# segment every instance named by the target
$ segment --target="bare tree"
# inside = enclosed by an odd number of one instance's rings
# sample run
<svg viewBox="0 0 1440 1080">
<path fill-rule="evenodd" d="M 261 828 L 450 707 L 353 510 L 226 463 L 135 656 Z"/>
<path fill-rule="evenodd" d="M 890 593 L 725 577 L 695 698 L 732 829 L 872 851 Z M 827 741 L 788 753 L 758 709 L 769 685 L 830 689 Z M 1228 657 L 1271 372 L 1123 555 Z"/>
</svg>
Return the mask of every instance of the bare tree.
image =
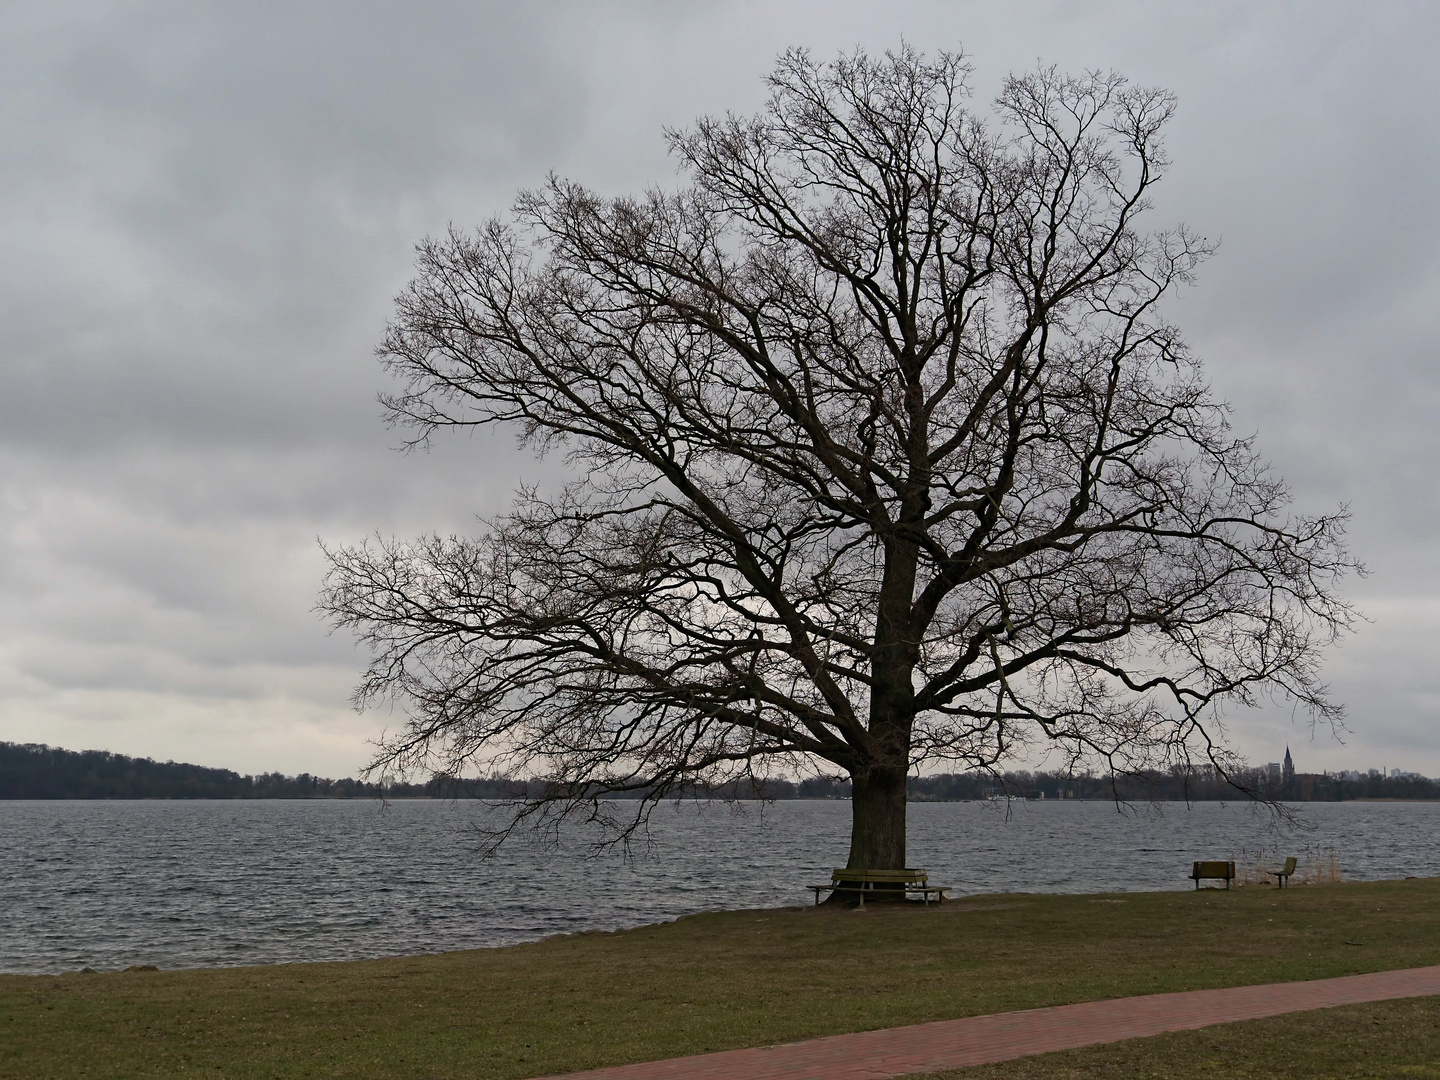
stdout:
<svg viewBox="0 0 1440 1080">
<path fill-rule="evenodd" d="M 335 550 L 321 607 L 374 649 L 358 701 L 394 696 L 406 705 L 405 729 L 381 745 L 377 764 L 452 770 L 480 761 L 549 782 L 530 810 L 597 812 L 599 795 L 629 791 L 655 801 L 688 786 L 808 762 L 853 778 L 852 867 L 904 867 L 907 773 L 925 761 L 985 769 L 1038 742 L 1118 771 L 1201 760 L 1228 769 L 1217 711 L 1278 693 L 1330 724 L 1340 718 L 1319 680 L 1320 652 L 1352 619 L 1335 583 L 1353 564 L 1343 546 L 1343 515 L 1292 516 L 1285 489 L 1240 437 L 1157 302 L 1187 281 L 1210 247 L 1188 230 L 1136 231 L 1166 161 L 1158 135 L 1175 108 L 1171 95 L 1099 73 L 1070 78 L 1051 69 L 1007 80 L 988 125 L 970 109 L 963 59 L 905 51 L 876 59 L 860 53 L 821 65 L 799 50 L 779 60 L 760 116 L 708 119 L 667 137 L 689 183 L 679 191 L 608 200 L 561 178 L 519 197 L 511 218 L 425 242 L 379 354 L 404 388 L 385 403 L 420 444 L 444 428 L 513 424 L 536 450 L 560 449 L 581 478 L 547 497 L 528 489 L 476 539 L 434 537 Z"/>
</svg>

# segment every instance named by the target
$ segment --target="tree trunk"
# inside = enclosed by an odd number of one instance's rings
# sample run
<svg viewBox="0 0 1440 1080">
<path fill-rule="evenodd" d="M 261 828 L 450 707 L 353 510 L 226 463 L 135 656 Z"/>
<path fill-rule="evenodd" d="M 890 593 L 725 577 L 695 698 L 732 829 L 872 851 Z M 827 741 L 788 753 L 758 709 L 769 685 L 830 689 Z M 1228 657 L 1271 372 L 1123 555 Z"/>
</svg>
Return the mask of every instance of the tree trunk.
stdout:
<svg viewBox="0 0 1440 1080">
<path fill-rule="evenodd" d="M 906 860 L 906 794 L 907 768 L 875 766 L 863 773 L 858 773 L 852 777 L 852 830 L 851 845 L 847 869 L 894 870 L 905 869 Z"/>
<path fill-rule="evenodd" d="M 898 870 L 906 868 L 906 783 L 908 770 L 903 767 L 873 767 L 852 776 L 852 827 L 850 852 L 846 868 L 858 870 Z M 903 884 L 873 883 L 865 888 L 866 901 L 894 900 L 903 901 L 906 895 Z M 853 907 L 861 898 L 851 889 L 831 893 L 827 903 Z M 842 880 L 841 886 L 859 887 L 860 882 Z"/>
</svg>

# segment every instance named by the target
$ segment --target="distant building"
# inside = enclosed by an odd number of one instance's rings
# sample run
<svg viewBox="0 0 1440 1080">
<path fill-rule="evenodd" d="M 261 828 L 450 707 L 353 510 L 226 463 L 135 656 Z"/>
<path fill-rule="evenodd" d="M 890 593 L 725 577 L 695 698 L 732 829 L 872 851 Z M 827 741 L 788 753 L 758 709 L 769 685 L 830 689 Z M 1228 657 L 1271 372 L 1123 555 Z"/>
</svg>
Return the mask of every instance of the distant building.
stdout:
<svg viewBox="0 0 1440 1080">
<path fill-rule="evenodd" d="M 1295 769 L 1289 747 L 1287 746 L 1283 762 L 1283 767 L 1282 780 L 1287 786 L 1292 784 L 1295 778 Z"/>
</svg>

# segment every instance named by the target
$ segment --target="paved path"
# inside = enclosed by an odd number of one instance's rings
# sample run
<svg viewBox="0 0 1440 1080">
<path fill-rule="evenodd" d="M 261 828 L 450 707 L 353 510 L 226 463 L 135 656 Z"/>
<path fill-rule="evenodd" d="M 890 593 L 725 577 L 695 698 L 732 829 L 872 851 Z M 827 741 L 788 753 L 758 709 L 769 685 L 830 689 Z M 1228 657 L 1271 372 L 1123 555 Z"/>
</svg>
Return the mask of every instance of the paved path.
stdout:
<svg viewBox="0 0 1440 1080">
<path fill-rule="evenodd" d="M 1319 980 L 1140 996 L 965 1018 L 854 1034 L 832 1036 L 776 1046 L 736 1050 L 567 1074 L 569 1080 L 873 1080 L 1003 1061 L 1029 1055 L 1346 1004 L 1440 994 L 1440 965 Z"/>
</svg>

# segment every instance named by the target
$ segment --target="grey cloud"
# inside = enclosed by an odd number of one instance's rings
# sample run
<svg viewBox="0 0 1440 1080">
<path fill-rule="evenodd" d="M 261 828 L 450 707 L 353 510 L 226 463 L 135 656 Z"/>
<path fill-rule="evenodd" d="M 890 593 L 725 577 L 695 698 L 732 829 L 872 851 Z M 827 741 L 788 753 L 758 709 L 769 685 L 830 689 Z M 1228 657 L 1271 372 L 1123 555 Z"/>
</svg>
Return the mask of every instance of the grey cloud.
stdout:
<svg viewBox="0 0 1440 1080">
<path fill-rule="evenodd" d="M 121 7 L 50 31 L 45 49 L 12 34 L 5 88 L 34 106 L 6 116 L 10 145 L 24 144 L 44 167 L 28 172 L 15 161 L 4 171 L 5 198 L 32 222 L 9 237 L 7 339 L 6 432 L 64 442 L 163 433 L 182 445 L 219 436 L 262 444 L 358 429 L 374 415 L 368 358 L 388 296 L 403 280 L 409 248 L 423 230 L 405 217 L 432 201 L 434 185 L 461 174 L 474 191 L 508 193 L 520 173 L 531 178 L 584 121 L 585 97 L 563 51 L 544 41 L 541 22 L 519 5 L 459 5 L 407 11 L 384 5 L 151 5 Z M 336 358 L 348 354 L 360 363 L 337 369 Z"/>
<path fill-rule="evenodd" d="M 1175 313 L 1246 432 L 1254 430 L 1307 511 L 1353 503 L 1356 547 L 1376 573 L 1350 591 L 1381 614 L 1333 660 L 1335 686 L 1353 703 L 1349 746 L 1314 745 L 1313 759 L 1367 766 L 1403 753 L 1420 769 L 1440 774 L 1439 686 L 1429 673 L 1440 630 L 1423 605 L 1440 594 L 1437 292 L 1440 228 L 1431 191 L 1440 142 L 1432 119 L 1439 16 L 1417 6 L 1060 4 L 897 3 L 679 4 L 320 3 L 310 5 L 73 1 L 0 10 L 0 437 L 0 735 L 250 767 L 352 771 L 387 718 L 349 714 L 346 699 L 358 658 L 347 638 L 329 635 L 311 612 L 323 565 L 315 542 L 474 529 L 473 514 L 503 507 L 518 478 L 554 482 L 564 466 L 515 449 L 512 435 L 442 440 L 430 454 L 396 455 L 373 398 L 385 385 L 371 352 L 423 234 L 483 220 L 552 168 L 610 192 L 676 182 L 659 129 L 707 113 L 754 110 L 765 96 L 759 78 L 785 46 L 966 48 L 982 102 L 1007 70 L 1052 61 L 1065 68 L 1109 67 L 1180 93 L 1171 172 L 1151 220 L 1182 220 L 1224 244 Z M 1298 732 L 1282 709 L 1229 721 L 1240 749 L 1271 761 Z"/>
</svg>

